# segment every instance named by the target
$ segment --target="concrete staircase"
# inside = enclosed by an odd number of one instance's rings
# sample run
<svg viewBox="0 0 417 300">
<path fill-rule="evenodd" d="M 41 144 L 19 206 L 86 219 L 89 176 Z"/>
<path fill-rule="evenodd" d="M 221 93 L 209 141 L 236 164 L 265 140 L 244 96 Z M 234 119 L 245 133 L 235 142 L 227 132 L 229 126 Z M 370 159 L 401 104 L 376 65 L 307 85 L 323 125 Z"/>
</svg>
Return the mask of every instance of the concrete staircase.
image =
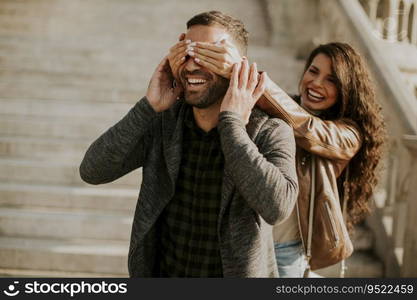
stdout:
<svg viewBox="0 0 417 300">
<path fill-rule="evenodd" d="M 82 182 L 78 174 L 78 167 L 89 144 L 125 114 L 134 103 L 144 95 L 151 73 L 181 32 L 185 31 L 185 22 L 196 13 L 213 9 L 225 11 L 241 18 L 246 24 L 251 34 L 249 58 L 257 61 L 261 69 L 265 69 L 281 86 L 290 92 L 295 92 L 303 63 L 296 60 L 286 41 L 278 41 L 278 47 L 268 47 L 268 26 L 262 1 L 249 0 L 231 1 L 191 1 L 79 0 L 1 0 L 0 6 L 0 276 L 127 276 L 127 254 L 131 223 L 141 178 L 141 171 L 136 171 L 113 183 L 102 186 L 90 186 Z M 374 271 L 357 276 L 380 276 Z"/>
</svg>

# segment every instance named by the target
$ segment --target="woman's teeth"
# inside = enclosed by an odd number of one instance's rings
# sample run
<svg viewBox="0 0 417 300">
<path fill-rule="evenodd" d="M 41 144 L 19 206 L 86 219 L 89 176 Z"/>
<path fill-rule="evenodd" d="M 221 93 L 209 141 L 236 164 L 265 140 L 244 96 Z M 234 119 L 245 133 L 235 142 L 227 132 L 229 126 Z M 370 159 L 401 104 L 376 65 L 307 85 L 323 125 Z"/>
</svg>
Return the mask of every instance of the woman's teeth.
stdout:
<svg viewBox="0 0 417 300">
<path fill-rule="evenodd" d="M 315 100 L 323 100 L 324 98 L 323 96 L 309 89 L 308 90 L 308 96 L 314 99 Z"/>
</svg>

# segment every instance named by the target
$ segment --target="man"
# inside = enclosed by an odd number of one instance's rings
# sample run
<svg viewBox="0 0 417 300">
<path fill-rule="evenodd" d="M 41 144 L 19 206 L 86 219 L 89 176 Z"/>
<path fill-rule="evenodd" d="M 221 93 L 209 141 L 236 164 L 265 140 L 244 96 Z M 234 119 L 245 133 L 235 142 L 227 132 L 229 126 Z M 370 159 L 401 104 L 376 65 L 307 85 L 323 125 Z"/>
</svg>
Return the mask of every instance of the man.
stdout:
<svg viewBox="0 0 417 300">
<path fill-rule="evenodd" d="M 264 113 L 252 108 L 265 89 L 265 75 L 258 76 L 255 63 L 250 68 L 246 58 L 234 65 L 230 81 L 197 64 L 194 60 L 187 56 L 171 70 L 167 56 L 160 64 L 151 78 L 146 96 L 139 101 L 124 118 L 106 132 L 90 146 L 80 167 L 80 173 L 83 180 L 92 184 L 98 184 L 110 182 L 139 167 L 143 167 L 143 179 L 133 224 L 128 262 L 130 275 L 134 277 L 277 277 L 277 272 L 271 226 L 289 216 L 296 200 L 298 189 L 295 168 L 295 145 L 292 130 L 283 120 L 270 118 Z M 236 45 L 244 55 L 247 45 L 247 34 L 242 22 L 219 12 L 208 12 L 193 17 L 188 23 L 183 45 L 189 49 L 196 42 L 217 43 L 222 39 Z M 173 79 L 174 73 L 178 80 L 176 87 Z"/>
</svg>

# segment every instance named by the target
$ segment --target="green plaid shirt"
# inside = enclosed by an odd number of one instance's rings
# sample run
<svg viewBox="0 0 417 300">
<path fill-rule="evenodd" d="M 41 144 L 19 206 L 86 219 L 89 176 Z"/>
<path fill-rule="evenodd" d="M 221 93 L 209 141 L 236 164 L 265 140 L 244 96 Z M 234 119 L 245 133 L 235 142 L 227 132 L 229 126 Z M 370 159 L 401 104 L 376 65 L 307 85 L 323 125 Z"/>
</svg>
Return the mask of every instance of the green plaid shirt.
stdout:
<svg viewBox="0 0 417 300">
<path fill-rule="evenodd" d="M 195 123 L 191 107 L 190 106 L 186 114 L 183 136 L 182 159 L 176 184 L 176 191 L 174 196 L 163 212 L 160 221 L 161 236 L 160 269 L 161 277 L 223 277 L 217 230 L 217 223 L 220 207 L 222 181 L 224 166 L 224 159 L 221 148 L 219 135 L 216 127 L 207 133 L 200 129 Z"/>
</svg>

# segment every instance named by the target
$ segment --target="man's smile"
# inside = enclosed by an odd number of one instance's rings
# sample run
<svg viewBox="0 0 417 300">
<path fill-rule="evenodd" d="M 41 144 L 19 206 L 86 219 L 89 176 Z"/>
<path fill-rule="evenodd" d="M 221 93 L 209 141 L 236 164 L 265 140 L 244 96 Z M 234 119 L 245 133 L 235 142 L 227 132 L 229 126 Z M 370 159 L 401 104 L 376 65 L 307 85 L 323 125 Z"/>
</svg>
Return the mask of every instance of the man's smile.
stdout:
<svg viewBox="0 0 417 300">
<path fill-rule="evenodd" d="M 212 76 L 206 72 L 205 72 L 201 70 L 195 70 L 197 71 L 190 72 L 184 71 L 182 74 L 182 78 L 184 85 L 185 90 L 190 92 L 194 92 L 201 91 L 207 88 L 211 80 L 212 80 Z"/>
<path fill-rule="evenodd" d="M 191 76 L 186 78 L 186 87 L 185 85 L 186 90 L 191 91 L 199 91 L 206 88 L 207 86 L 207 79 L 206 79 L 199 77 L 191 77 Z"/>
<path fill-rule="evenodd" d="M 187 81 L 189 84 L 202 84 L 206 82 L 206 80 L 204 79 L 188 78 Z"/>
</svg>

